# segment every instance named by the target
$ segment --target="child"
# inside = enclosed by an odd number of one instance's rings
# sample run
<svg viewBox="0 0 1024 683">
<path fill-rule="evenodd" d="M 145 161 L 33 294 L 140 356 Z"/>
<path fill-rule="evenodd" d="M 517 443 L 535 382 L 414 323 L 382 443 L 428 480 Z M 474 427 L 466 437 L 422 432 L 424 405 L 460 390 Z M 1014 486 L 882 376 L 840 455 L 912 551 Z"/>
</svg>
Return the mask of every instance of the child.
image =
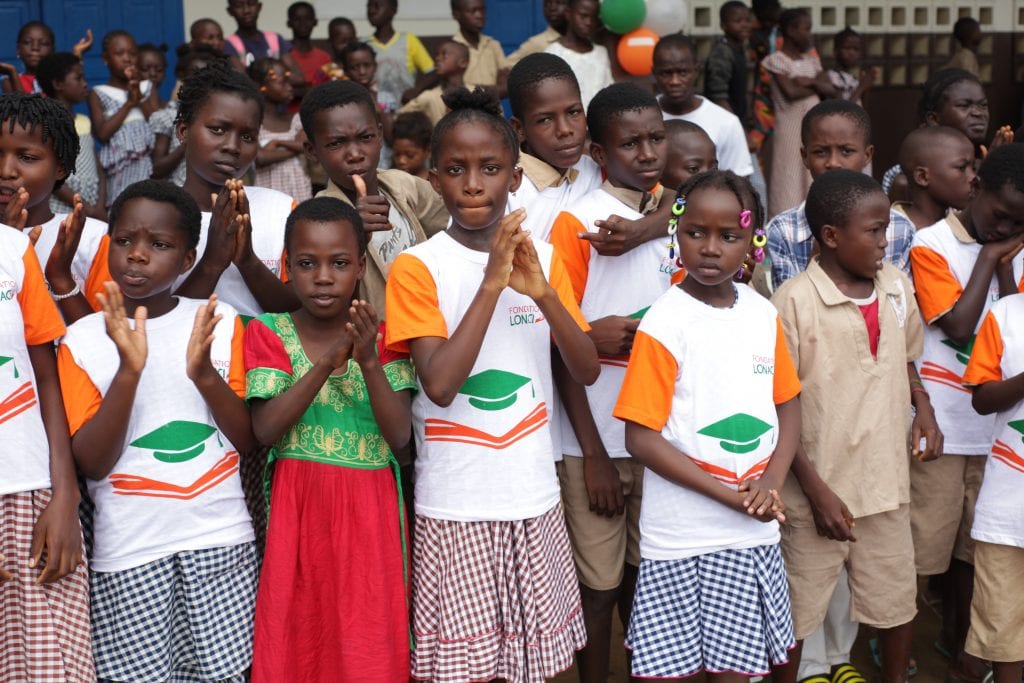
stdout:
<svg viewBox="0 0 1024 683">
<path fill-rule="evenodd" d="M 393 166 L 397 169 L 418 177 L 427 181 L 429 174 L 429 161 L 431 137 L 433 126 L 429 118 L 423 112 L 413 112 L 399 115 L 395 118 L 392 132 L 393 138 Z"/>
<path fill-rule="evenodd" d="M 720 26 L 724 35 L 716 41 L 708 56 L 705 71 L 704 93 L 706 98 L 715 104 L 733 113 L 745 125 L 747 121 L 749 109 L 747 47 L 751 31 L 750 9 L 740 0 L 729 0 L 719 8 Z"/>
<path fill-rule="evenodd" d="M 288 55 L 292 46 L 278 33 L 271 31 L 261 31 L 258 27 L 258 20 L 263 4 L 255 0 L 228 0 L 227 13 L 236 21 L 237 31 L 226 38 L 224 48 L 229 57 L 238 59 L 243 67 L 247 67 L 257 59 L 270 57 L 289 60 L 289 66 L 295 66 Z M 301 71 L 296 68 L 296 77 L 301 78 Z"/>
<path fill-rule="evenodd" d="M 976 53 L 982 41 L 982 33 L 980 24 L 977 20 L 969 16 L 961 16 L 953 26 L 953 38 L 957 46 L 950 60 L 943 68 L 952 68 L 963 69 L 978 78 L 980 70 Z"/>
<path fill-rule="evenodd" d="M 328 24 L 328 39 L 331 49 L 331 61 L 321 67 L 321 72 L 314 80 L 314 85 L 318 85 L 329 80 L 338 80 L 346 78 L 344 71 L 342 56 L 346 47 L 356 41 L 356 33 L 354 24 L 350 19 L 343 17 L 335 17 Z"/>
<path fill-rule="evenodd" d="M 323 166 L 330 180 L 322 195 L 334 197 L 356 207 L 369 235 L 367 269 L 360 286 L 360 296 L 372 305 L 379 318 L 385 319 L 385 283 L 394 260 L 404 250 L 445 229 L 450 218 L 444 204 L 428 182 L 397 170 L 381 170 L 378 165 L 382 142 L 382 129 L 380 113 L 368 91 L 356 83 L 348 81 L 332 81 L 313 89 L 304 99 L 300 115 L 307 138 L 306 148 Z"/>
<path fill-rule="evenodd" d="M 256 60 L 248 69 L 249 76 L 259 87 L 265 101 L 264 118 L 260 130 L 260 148 L 255 161 L 256 168 L 255 185 L 273 189 L 290 196 L 298 203 L 312 197 L 310 180 L 302 163 L 304 136 L 298 114 L 289 113 L 288 108 L 294 97 L 294 90 L 290 82 L 290 75 L 282 60 L 268 59 Z"/>
<path fill-rule="evenodd" d="M 159 109 L 152 83 L 140 78 L 137 65 L 137 48 L 131 35 L 121 29 L 106 33 L 103 39 L 103 60 L 110 73 L 109 83 L 94 87 L 88 99 L 93 135 L 100 142 L 99 159 L 108 180 L 107 208 L 125 188 L 136 181 L 150 178 L 152 171 L 151 153 L 154 143 L 154 134 L 147 122 L 149 116 Z"/>
<path fill-rule="evenodd" d="M 301 98 L 312 86 L 320 82 L 318 75 L 322 73 L 321 68 L 331 61 L 330 54 L 313 45 L 310 35 L 318 23 L 314 7 L 308 2 L 301 0 L 288 6 L 287 13 L 287 25 L 292 31 L 292 49 L 288 54 L 299 67 L 303 82 L 300 87 L 294 87 L 294 102 L 288 111 L 297 112 Z"/>
<path fill-rule="evenodd" d="M 167 48 L 166 43 L 159 46 L 149 43 L 144 43 L 138 47 L 137 57 L 139 77 L 144 81 L 149 81 L 154 91 L 153 97 L 157 110 L 163 109 L 168 104 L 160 98 L 159 91 L 165 79 L 167 64 L 166 54 Z"/>
<path fill-rule="evenodd" d="M 696 58 L 696 49 L 692 39 L 680 34 L 672 34 L 661 39 L 655 47 L 653 61 L 653 72 L 657 89 L 660 94 L 659 101 L 665 119 L 679 118 L 692 122 L 704 129 L 715 144 L 721 169 L 731 171 L 741 176 L 749 176 L 754 172 L 742 123 L 735 115 L 696 93 L 694 87 L 700 72 L 700 65 Z"/>
<path fill-rule="evenodd" d="M 779 22 L 779 31 L 783 38 L 781 48 L 764 59 L 761 65 L 772 75 L 771 96 L 775 114 L 774 133 L 768 212 L 770 217 L 794 206 L 804 198 L 810 185 L 811 177 L 799 162 L 801 146 L 801 122 L 805 114 L 823 98 L 836 97 L 838 93 L 826 74 L 816 53 L 812 52 L 813 44 L 810 13 L 802 9 L 791 9 L 782 13 Z"/>
<path fill-rule="evenodd" d="M 191 46 L 206 45 L 222 53 L 224 49 L 224 38 L 223 29 L 217 21 L 209 18 L 205 18 L 194 21 L 190 28 L 190 34 Z"/>
<path fill-rule="evenodd" d="M 66 331 L 49 293 L 29 238 L 7 227 L 0 227 L 0 340 L 4 355 L 0 368 L 0 437 L 4 445 L 0 461 L 4 473 L 0 485 L 0 623 L 4 642 L 0 656 L 0 679 L 7 681 L 95 681 L 89 626 L 88 580 L 78 513 L 79 495 L 54 355 L 54 344 Z M 0 145 L 11 137 L 9 116 L 4 115 Z"/>
<path fill-rule="evenodd" d="M 1020 443 L 1023 396 L 1019 387 L 1022 368 L 1020 364 L 1021 345 L 1014 339 L 1014 321 L 1021 312 L 1024 297 L 1013 294 L 993 303 L 979 331 L 963 381 L 965 386 L 973 389 L 972 406 L 982 415 L 997 412 L 995 437 L 976 506 L 972 537 L 975 541 L 975 573 L 971 611 L 971 626 L 967 638 L 966 651 L 979 659 L 992 662 L 995 683 L 1014 683 L 1021 678 L 1021 662 L 1024 658 L 1019 626 L 1024 618 L 1020 612 L 1019 589 L 1012 584 L 1019 582 L 1021 554 L 1024 543 L 1021 526 L 1024 515 L 1019 494 L 1024 463 Z M 1023 188 L 1018 176 L 1012 180 L 1019 193 Z"/>
<path fill-rule="evenodd" d="M 805 115 L 801 127 L 801 153 L 803 165 L 815 179 L 829 170 L 840 168 L 861 171 L 871 160 L 874 149 L 871 143 L 871 121 L 864 109 L 846 100 L 830 99 L 815 106 Z M 777 288 L 786 280 L 805 270 L 810 260 L 815 243 L 802 202 L 776 216 L 769 222 L 767 229 L 768 249 L 771 259 L 771 276 L 773 288 Z M 891 211 L 884 259 L 906 273 L 909 269 L 909 251 L 915 228 L 910 220 L 895 211 Z"/>
<path fill-rule="evenodd" d="M 962 212 L 950 212 L 943 220 L 915 235 L 911 255 L 915 290 L 926 326 L 924 350 L 917 367 L 932 397 L 939 423 L 945 426 L 947 440 L 943 457 L 932 463 L 911 463 L 911 517 L 917 574 L 929 576 L 950 572 L 951 590 L 945 601 L 952 607 L 947 624 L 954 635 L 950 674 L 963 680 L 979 673 L 981 665 L 961 650 L 968 628 L 970 593 L 973 580 L 973 542 L 969 536 L 975 513 L 975 506 L 995 426 L 993 415 L 977 415 L 971 404 L 970 394 L 961 387 L 961 380 L 979 326 L 993 302 L 1021 290 L 1024 260 L 1020 253 L 1024 230 L 1024 192 L 1019 183 L 1024 174 L 1024 145 L 1010 143 L 994 149 L 982 163 L 974 182 L 975 194 Z"/>
<path fill-rule="evenodd" d="M 838 92 L 838 97 L 863 106 L 863 97 L 869 92 L 880 75 L 879 67 L 862 68 L 860 65 L 863 51 L 861 35 L 848 27 L 836 34 L 833 41 L 836 67 L 828 70 L 829 77 Z M 859 76 L 855 76 L 854 72 L 859 70 Z"/>
<path fill-rule="evenodd" d="M 381 168 L 388 168 L 391 164 L 391 149 L 389 144 L 394 115 L 400 105 L 400 100 L 391 91 L 379 89 L 376 77 L 377 65 L 374 49 L 367 43 L 353 42 L 345 50 L 341 60 L 348 78 L 366 88 L 372 95 L 380 112 L 380 118 L 383 128 L 383 144 L 381 152 L 380 163 Z"/>
<path fill-rule="evenodd" d="M 203 211 L 196 266 L 177 279 L 176 294 L 193 298 L 204 298 L 216 292 L 220 300 L 234 307 L 241 315 L 251 317 L 267 311 L 276 312 L 294 310 L 298 303 L 289 286 L 283 281 L 284 224 L 295 203 L 291 197 L 275 190 L 257 187 L 242 188 L 238 179 L 246 173 L 258 153 L 258 137 L 263 115 L 262 99 L 251 79 L 221 63 L 214 63 L 185 80 L 180 91 L 176 132 L 185 147 L 186 179 L 183 187 Z"/>
<path fill-rule="evenodd" d="M 519 48 L 507 56 L 507 64 L 513 68 L 520 60 L 529 55 L 544 52 L 547 47 L 561 38 L 565 33 L 568 27 L 568 21 L 566 16 L 567 0 L 544 0 L 542 10 L 547 26 L 544 31 L 529 38 L 521 44 Z"/>
<path fill-rule="evenodd" d="M 625 442 L 630 454 L 645 467 L 640 525 L 640 572 L 626 642 L 632 650 L 632 677 L 681 678 L 705 671 L 725 681 L 763 673 L 786 660 L 794 642 L 777 521 L 785 520 L 779 492 L 796 450 L 800 421 L 800 388 L 775 309 L 750 288 L 736 285 L 734 279 L 761 233 L 763 211 L 750 184 L 731 173 L 714 171 L 693 176 L 676 195 L 685 211 L 676 216 L 678 253 L 668 252 L 688 274 L 682 282 L 663 293 L 643 316 L 613 415 L 625 422 Z"/>
<path fill-rule="evenodd" d="M 911 533 L 907 433 L 911 434 L 912 454 L 919 460 L 932 460 L 941 454 L 942 440 L 927 393 L 923 389 L 912 361 L 921 354 L 923 329 L 908 277 L 884 261 L 890 206 L 878 183 L 854 169 L 836 169 L 820 175 L 812 184 L 806 203 L 807 220 L 821 251 L 804 272 L 789 280 L 773 296 L 802 388 L 801 440 L 783 494 L 789 509 L 782 535 L 797 644 L 788 664 L 776 671 L 776 681 L 795 683 L 802 641 L 821 626 L 840 571 L 844 566 L 849 575 L 852 620 L 878 629 L 882 655 L 882 679 L 887 683 L 903 683 L 908 665 L 913 617 L 916 613 L 916 581 Z M 909 405 L 917 411 L 911 424 Z"/>
<path fill-rule="evenodd" d="M 255 443 L 244 393 L 241 320 L 228 305 L 173 297 L 174 279 L 192 264 L 201 227 L 198 206 L 182 189 L 162 181 L 144 181 L 126 188 L 111 207 L 109 269 L 114 282 L 107 282 L 102 310 L 71 325 L 58 350 L 58 364 L 75 459 L 95 505 L 93 553 L 90 564 L 93 649 L 98 678 L 115 680 L 238 679 L 249 665 L 257 567 L 250 519 L 245 506 L 239 475 L 239 453 L 248 453 Z"/>
<path fill-rule="evenodd" d="M 354 297 L 365 266 L 366 236 L 355 208 L 326 196 L 301 203 L 287 220 L 286 237 L 290 281 L 303 305 L 296 313 L 264 314 L 246 327 L 245 350 L 248 391 L 258 441 L 272 447 L 269 462 L 276 461 L 271 479 L 265 479 L 272 512 L 257 598 L 253 681 L 314 680 L 409 681 L 408 616 L 404 576 L 404 514 L 396 484 L 397 464 L 393 452 L 407 448 L 411 434 L 410 402 L 416 381 L 407 357 L 384 350 L 373 308 Z M 320 570 L 329 571 L 332 580 L 326 581 Z M 334 517 L 335 523 L 323 524 L 321 519 Z"/>
<path fill-rule="evenodd" d="M 24 72 L 18 75 L 18 84 L 11 81 L 10 88 L 4 88 L 8 91 L 18 91 L 32 93 L 41 92 L 41 87 L 36 80 L 36 69 L 40 61 L 47 56 L 53 53 L 55 42 L 54 34 L 51 28 L 41 21 L 29 21 L 20 28 L 17 38 L 16 54 L 24 66 Z"/>
<path fill-rule="evenodd" d="M 440 80 L 439 85 L 423 91 L 400 108 L 398 113 L 425 112 L 429 118 L 433 127 L 448 111 L 442 99 L 443 91 L 464 86 L 463 78 L 468 65 L 469 51 L 466 45 L 448 39 L 439 46 L 435 61 L 435 74 Z"/>
<path fill-rule="evenodd" d="M 97 295 L 109 277 L 106 268 L 106 255 L 109 242 L 105 223 L 86 216 L 80 197 L 73 198 L 73 211 L 67 214 L 54 214 L 50 207 L 51 196 L 74 171 L 79 149 L 79 140 L 69 109 L 57 99 L 12 92 L 0 98 L 0 156 L 4 161 L 3 183 L 10 189 L 0 196 L 0 208 L 6 216 L 5 222 L 33 238 L 36 255 L 43 266 L 50 294 L 68 324 L 93 312 Z"/>
<path fill-rule="evenodd" d="M 70 213 L 73 209 L 74 194 L 79 194 L 87 215 L 104 221 L 106 216 L 105 201 L 106 179 L 97 166 L 95 144 L 91 132 L 91 122 L 86 115 L 73 113 L 73 107 L 88 99 L 88 88 L 84 75 L 81 59 L 71 53 L 59 52 L 41 59 L 37 72 L 37 79 L 44 93 L 60 102 L 73 114 L 75 130 L 79 138 L 79 153 L 74 163 L 75 172 L 66 178 L 65 183 L 50 196 L 50 209 L 55 213 Z"/>
<path fill-rule="evenodd" d="M 539 682 L 571 666 L 572 652 L 584 645 L 585 637 L 570 549 L 560 506 L 547 410 L 552 397 L 552 343 L 571 378 L 585 384 L 594 383 L 600 368 L 563 266 L 547 246 L 520 230 L 524 211 L 505 215 L 506 194 L 519 184 L 517 139 L 489 91 L 461 89 L 445 95 L 451 111 L 435 129 L 431 181 L 453 216 L 450 229 L 398 256 L 389 277 L 387 343 L 389 349 L 410 351 L 417 370 L 418 392 L 413 400 L 417 481 L 412 600 L 412 677 L 440 682 L 501 678 L 513 683 Z"/>
<path fill-rule="evenodd" d="M 459 26 L 459 30 L 452 36 L 452 40 L 466 45 L 469 50 L 469 64 L 464 75 L 465 83 L 495 87 L 500 98 L 506 96 L 506 83 L 509 67 L 499 41 L 482 33 L 486 17 L 486 9 L 485 0 L 451 0 L 451 14 Z"/>
<path fill-rule="evenodd" d="M 708 171 L 718 170 L 718 164 L 715 145 L 705 131 L 698 125 L 682 119 L 670 119 L 665 121 L 666 141 L 666 156 L 665 167 L 661 177 L 661 185 L 670 188 L 678 188 L 692 176 Z"/>
<path fill-rule="evenodd" d="M 603 185 L 568 204 L 555 220 L 549 239 L 567 271 L 575 299 L 589 325 L 603 366 L 598 381 L 585 391 L 578 384 L 560 382 L 558 387 L 565 408 L 561 425 L 563 458 L 557 467 L 567 527 L 572 540 L 588 642 L 578 656 L 581 680 L 607 680 L 610 637 L 614 606 L 619 603 L 622 622 L 627 624 L 639 562 L 639 520 L 642 467 L 628 457 L 622 423 L 610 419 L 629 357 L 633 331 L 647 308 L 670 286 L 675 264 L 663 264 L 663 234 L 622 256 L 602 256 L 578 234 L 599 231 L 594 222 L 613 213 L 633 221 L 658 208 L 663 190 L 658 182 L 665 164 L 667 143 L 664 125 L 656 97 L 633 84 L 620 83 L 601 90 L 591 101 L 587 117 L 594 159 L 607 175 Z"/>
<path fill-rule="evenodd" d="M 591 39 L 599 24 L 597 0 L 569 0 L 565 13 L 567 21 L 567 28 L 564 34 L 545 48 L 545 52 L 556 55 L 566 61 L 577 76 L 577 80 L 581 85 L 581 98 L 585 109 L 595 94 L 613 82 L 610 58 L 607 50 L 604 46 L 593 43 Z"/>
<path fill-rule="evenodd" d="M 379 87 L 388 99 L 400 103 L 413 95 L 408 92 L 416 82 L 418 76 L 428 73 L 434 68 L 434 64 L 428 52 L 418 37 L 410 33 L 396 31 L 393 26 L 393 20 L 398 8 L 398 0 L 368 0 L 366 7 L 368 21 L 375 31 L 368 41 L 376 55 L 380 70 L 379 75 Z"/>
<path fill-rule="evenodd" d="M 901 144 L 899 157 L 901 168 L 907 169 L 905 176 L 908 182 L 909 202 L 894 204 L 893 208 L 907 216 L 918 230 L 926 228 L 942 220 L 950 209 L 963 210 L 970 200 L 976 175 L 974 167 L 974 148 L 969 139 L 959 130 L 944 126 L 927 126 L 913 130 Z"/>
</svg>

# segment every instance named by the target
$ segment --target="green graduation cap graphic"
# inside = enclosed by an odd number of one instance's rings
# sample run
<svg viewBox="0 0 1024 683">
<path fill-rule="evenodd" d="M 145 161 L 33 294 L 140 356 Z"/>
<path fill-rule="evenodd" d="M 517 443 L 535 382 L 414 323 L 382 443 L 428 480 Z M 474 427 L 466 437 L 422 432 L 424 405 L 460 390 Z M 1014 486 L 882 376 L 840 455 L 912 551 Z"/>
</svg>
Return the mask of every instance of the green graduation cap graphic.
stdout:
<svg viewBox="0 0 1024 683">
<path fill-rule="evenodd" d="M 729 452 L 739 454 L 748 453 L 758 448 L 762 436 L 772 429 L 771 425 L 753 416 L 742 413 L 737 413 L 705 427 L 698 431 L 699 434 L 720 440 L 720 447 Z"/>
<path fill-rule="evenodd" d="M 650 306 L 647 306 L 627 316 L 628 318 L 641 320 L 648 310 L 649 310 Z"/>
<path fill-rule="evenodd" d="M 187 461 L 201 454 L 205 450 L 204 442 L 217 431 L 215 427 L 206 424 L 188 421 L 172 421 L 133 441 L 130 445 L 140 448 L 154 450 L 153 454 L 156 459 L 166 463 L 178 463 Z"/>
<path fill-rule="evenodd" d="M 976 338 L 972 336 L 970 340 L 964 345 L 958 344 L 950 339 L 943 339 L 942 343 L 946 345 L 955 351 L 957 360 L 962 364 L 966 365 L 970 358 Z"/>
<path fill-rule="evenodd" d="M 13 357 L 0 356 L 0 368 L 10 362 L 13 369 L 13 377 L 16 379 L 20 377 L 20 374 L 14 361 Z"/>
<path fill-rule="evenodd" d="M 1017 420 L 1008 422 L 1008 426 L 1024 436 L 1024 425 L 1024 420 Z M 1024 442 L 1024 437 L 1022 435 L 1022 442 Z"/>
<path fill-rule="evenodd" d="M 512 405 L 516 402 L 518 390 L 530 382 L 530 378 L 522 376 L 510 372 L 494 369 L 490 369 L 468 377 L 458 392 L 467 395 L 470 405 L 485 411 L 497 411 L 502 410 Z"/>
</svg>

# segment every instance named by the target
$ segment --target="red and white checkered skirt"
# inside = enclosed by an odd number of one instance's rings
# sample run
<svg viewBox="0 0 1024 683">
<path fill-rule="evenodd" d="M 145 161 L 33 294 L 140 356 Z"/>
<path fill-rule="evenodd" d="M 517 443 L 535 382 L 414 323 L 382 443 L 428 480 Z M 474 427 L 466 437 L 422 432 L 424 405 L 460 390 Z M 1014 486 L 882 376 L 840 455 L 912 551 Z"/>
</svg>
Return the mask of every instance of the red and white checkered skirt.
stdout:
<svg viewBox="0 0 1024 683">
<path fill-rule="evenodd" d="M 414 544 L 412 673 L 415 679 L 447 683 L 503 679 L 510 683 L 540 682 L 572 666 L 573 652 L 585 646 L 586 638 L 575 569 L 560 504 L 537 518 L 515 521 L 460 522 L 417 516 Z"/>
<path fill-rule="evenodd" d="M 14 579 L 0 583 L 0 632 L 3 642 L 0 652 L 0 680 L 65 683 L 96 681 L 91 649 L 90 632 L 88 572 L 84 563 L 73 572 L 55 583 L 38 585 L 36 581 L 42 569 L 28 567 L 34 525 L 51 499 L 50 488 L 0 496 L 0 551 L 5 557 L 4 568 L 14 573 Z"/>
</svg>

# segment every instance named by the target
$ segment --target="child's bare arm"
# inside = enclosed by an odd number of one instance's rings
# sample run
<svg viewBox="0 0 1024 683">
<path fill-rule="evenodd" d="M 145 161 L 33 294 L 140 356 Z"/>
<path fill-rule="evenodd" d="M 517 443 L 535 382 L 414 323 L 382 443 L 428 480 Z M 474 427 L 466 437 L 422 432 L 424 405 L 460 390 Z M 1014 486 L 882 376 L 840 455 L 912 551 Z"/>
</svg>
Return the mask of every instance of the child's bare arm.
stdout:
<svg viewBox="0 0 1024 683">
<path fill-rule="evenodd" d="M 249 410 L 242 398 L 237 395 L 212 365 L 210 354 L 216 326 L 223 316 L 216 314 L 217 298 L 215 294 L 210 296 L 208 302 L 197 310 L 193 329 L 187 345 L 186 373 L 209 407 L 217 426 L 235 448 L 242 453 L 251 452 L 256 446 Z"/>
<path fill-rule="evenodd" d="M 813 86 L 814 82 L 814 78 L 804 77 L 790 77 L 782 74 L 772 73 L 773 78 L 784 96 L 788 100 L 795 100 L 817 94 Z"/>
<path fill-rule="evenodd" d="M 130 98 L 115 112 L 109 118 L 105 116 L 99 96 L 95 91 L 90 91 L 88 98 L 88 103 L 93 136 L 102 144 L 106 144 L 121 126 L 132 109 L 139 105 Z"/>
<path fill-rule="evenodd" d="M 915 410 L 915 415 L 912 423 L 911 444 L 912 455 L 922 462 L 937 459 L 943 452 L 944 436 L 938 426 L 928 393 L 924 389 L 916 368 L 914 362 L 907 362 L 907 369 L 908 379 L 911 390 L 911 402 Z M 924 449 L 919 448 L 922 437 L 925 441 Z"/>
<path fill-rule="evenodd" d="M 212 294 L 221 276 L 231 263 L 236 250 L 237 242 L 236 234 L 240 227 L 249 217 L 242 214 L 239 208 L 239 196 L 242 190 L 241 180 L 228 180 L 214 199 L 204 253 L 195 266 L 174 294 L 190 298 L 205 299 Z"/>
<path fill-rule="evenodd" d="M 257 167 L 264 167 L 270 165 L 295 157 L 298 152 L 291 147 L 280 144 L 280 141 L 271 141 L 266 145 L 260 147 L 256 157 L 255 163 Z"/>
<path fill-rule="evenodd" d="M 846 505 L 818 475 L 812 463 L 801 445 L 797 449 L 791 468 L 799 484 L 809 501 L 817 530 L 819 534 L 833 540 L 842 541 L 856 541 L 853 531 L 854 520 Z"/>
<path fill-rule="evenodd" d="M 153 167 L 152 177 L 158 179 L 168 178 L 174 171 L 184 158 L 185 146 L 180 144 L 175 150 L 170 149 L 171 141 L 170 136 L 158 133 L 155 137 L 154 147 L 151 156 Z"/>
<path fill-rule="evenodd" d="M 136 308 L 134 329 L 129 325 L 121 293 L 116 284 L 109 282 L 105 284 L 106 294 L 99 295 L 108 335 L 116 346 L 120 357 L 120 364 L 96 414 L 81 426 L 72 439 L 72 451 L 79 470 L 89 479 L 100 480 L 108 475 L 122 454 L 129 420 L 139 381 L 147 360 L 148 350 L 146 334 L 146 308 Z"/>
<path fill-rule="evenodd" d="M 287 312 L 296 310 L 301 306 L 291 286 L 284 282 L 270 270 L 264 262 L 254 252 L 252 242 L 252 218 L 246 193 L 239 180 L 238 210 L 244 218 L 235 235 L 235 245 L 232 260 L 238 269 L 247 287 L 263 310 L 269 312 Z"/>
<path fill-rule="evenodd" d="M 784 403 L 776 405 L 776 410 L 779 427 L 779 439 L 765 472 L 757 479 L 740 482 L 739 491 L 747 493 L 743 503 L 748 514 L 766 515 L 780 499 L 778 497 L 792 464 L 799 441 L 801 426 L 801 413 L 799 395 Z M 782 509 L 778 509 L 779 522 L 785 521 Z"/>
<path fill-rule="evenodd" d="M 85 223 L 85 209 L 80 196 L 76 193 L 73 197 L 73 210 L 61 223 L 57 238 L 44 267 L 47 281 L 54 295 L 64 295 L 73 291 L 77 285 L 71 274 L 71 267 L 79 246 Z M 57 305 L 65 321 L 69 324 L 93 312 L 83 291 L 73 296 L 57 301 Z"/>
<path fill-rule="evenodd" d="M 350 311 L 348 330 L 353 339 L 353 358 L 360 366 L 368 392 L 372 411 L 381 432 L 394 454 L 408 447 L 411 435 L 411 391 L 396 391 L 391 387 L 375 350 L 380 340 L 378 321 L 372 306 L 365 301 L 355 301 Z"/>
<path fill-rule="evenodd" d="M 1024 372 L 1004 380 L 988 382 L 976 386 L 973 391 L 972 406 L 979 414 L 986 415 L 1006 410 L 1010 408 L 1024 400 Z"/>
<path fill-rule="evenodd" d="M 51 583 L 74 571 L 81 562 L 83 554 L 78 508 L 80 496 L 77 484 L 66 415 L 64 410 L 53 344 L 47 343 L 28 347 L 29 356 L 36 379 L 41 413 L 49 447 L 49 462 L 52 498 L 35 523 L 31 547 L 32 565 L 38 567 L 45 551 L 45 566 L 37 583 Z"/>
<path fill-rule="evenodd" d="M 591 243 L 599 254 L 605 256 L 619 256 L 651 240 L 665 238 L 668 220 L 671 216 L 671 207 L 675 199 L 675 191 L 665 191 L 657 210 L 635 220 L 628 220 L 617 215 L 610 216 L 605 220 L 595 221 L 595 225 L 599 230 L 595 233 L 581 233 L 579 237 Z"/>
</svg>

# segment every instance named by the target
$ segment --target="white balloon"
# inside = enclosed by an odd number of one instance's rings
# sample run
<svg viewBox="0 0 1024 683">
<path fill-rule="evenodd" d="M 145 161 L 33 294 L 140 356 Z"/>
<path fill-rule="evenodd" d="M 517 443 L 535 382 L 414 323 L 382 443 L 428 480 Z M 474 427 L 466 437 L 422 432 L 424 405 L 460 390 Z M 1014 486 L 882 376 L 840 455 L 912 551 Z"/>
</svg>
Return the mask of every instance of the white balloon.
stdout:
<svg viewBox="0 0 1024 683">
<path fill-rule="evenodd" d="M 642 26 L 651 30 L 661 36 L 684 31 L 687 25 L 688 11 L 686 0 L 646 0 L 646 15 Z"/>
</svg>

